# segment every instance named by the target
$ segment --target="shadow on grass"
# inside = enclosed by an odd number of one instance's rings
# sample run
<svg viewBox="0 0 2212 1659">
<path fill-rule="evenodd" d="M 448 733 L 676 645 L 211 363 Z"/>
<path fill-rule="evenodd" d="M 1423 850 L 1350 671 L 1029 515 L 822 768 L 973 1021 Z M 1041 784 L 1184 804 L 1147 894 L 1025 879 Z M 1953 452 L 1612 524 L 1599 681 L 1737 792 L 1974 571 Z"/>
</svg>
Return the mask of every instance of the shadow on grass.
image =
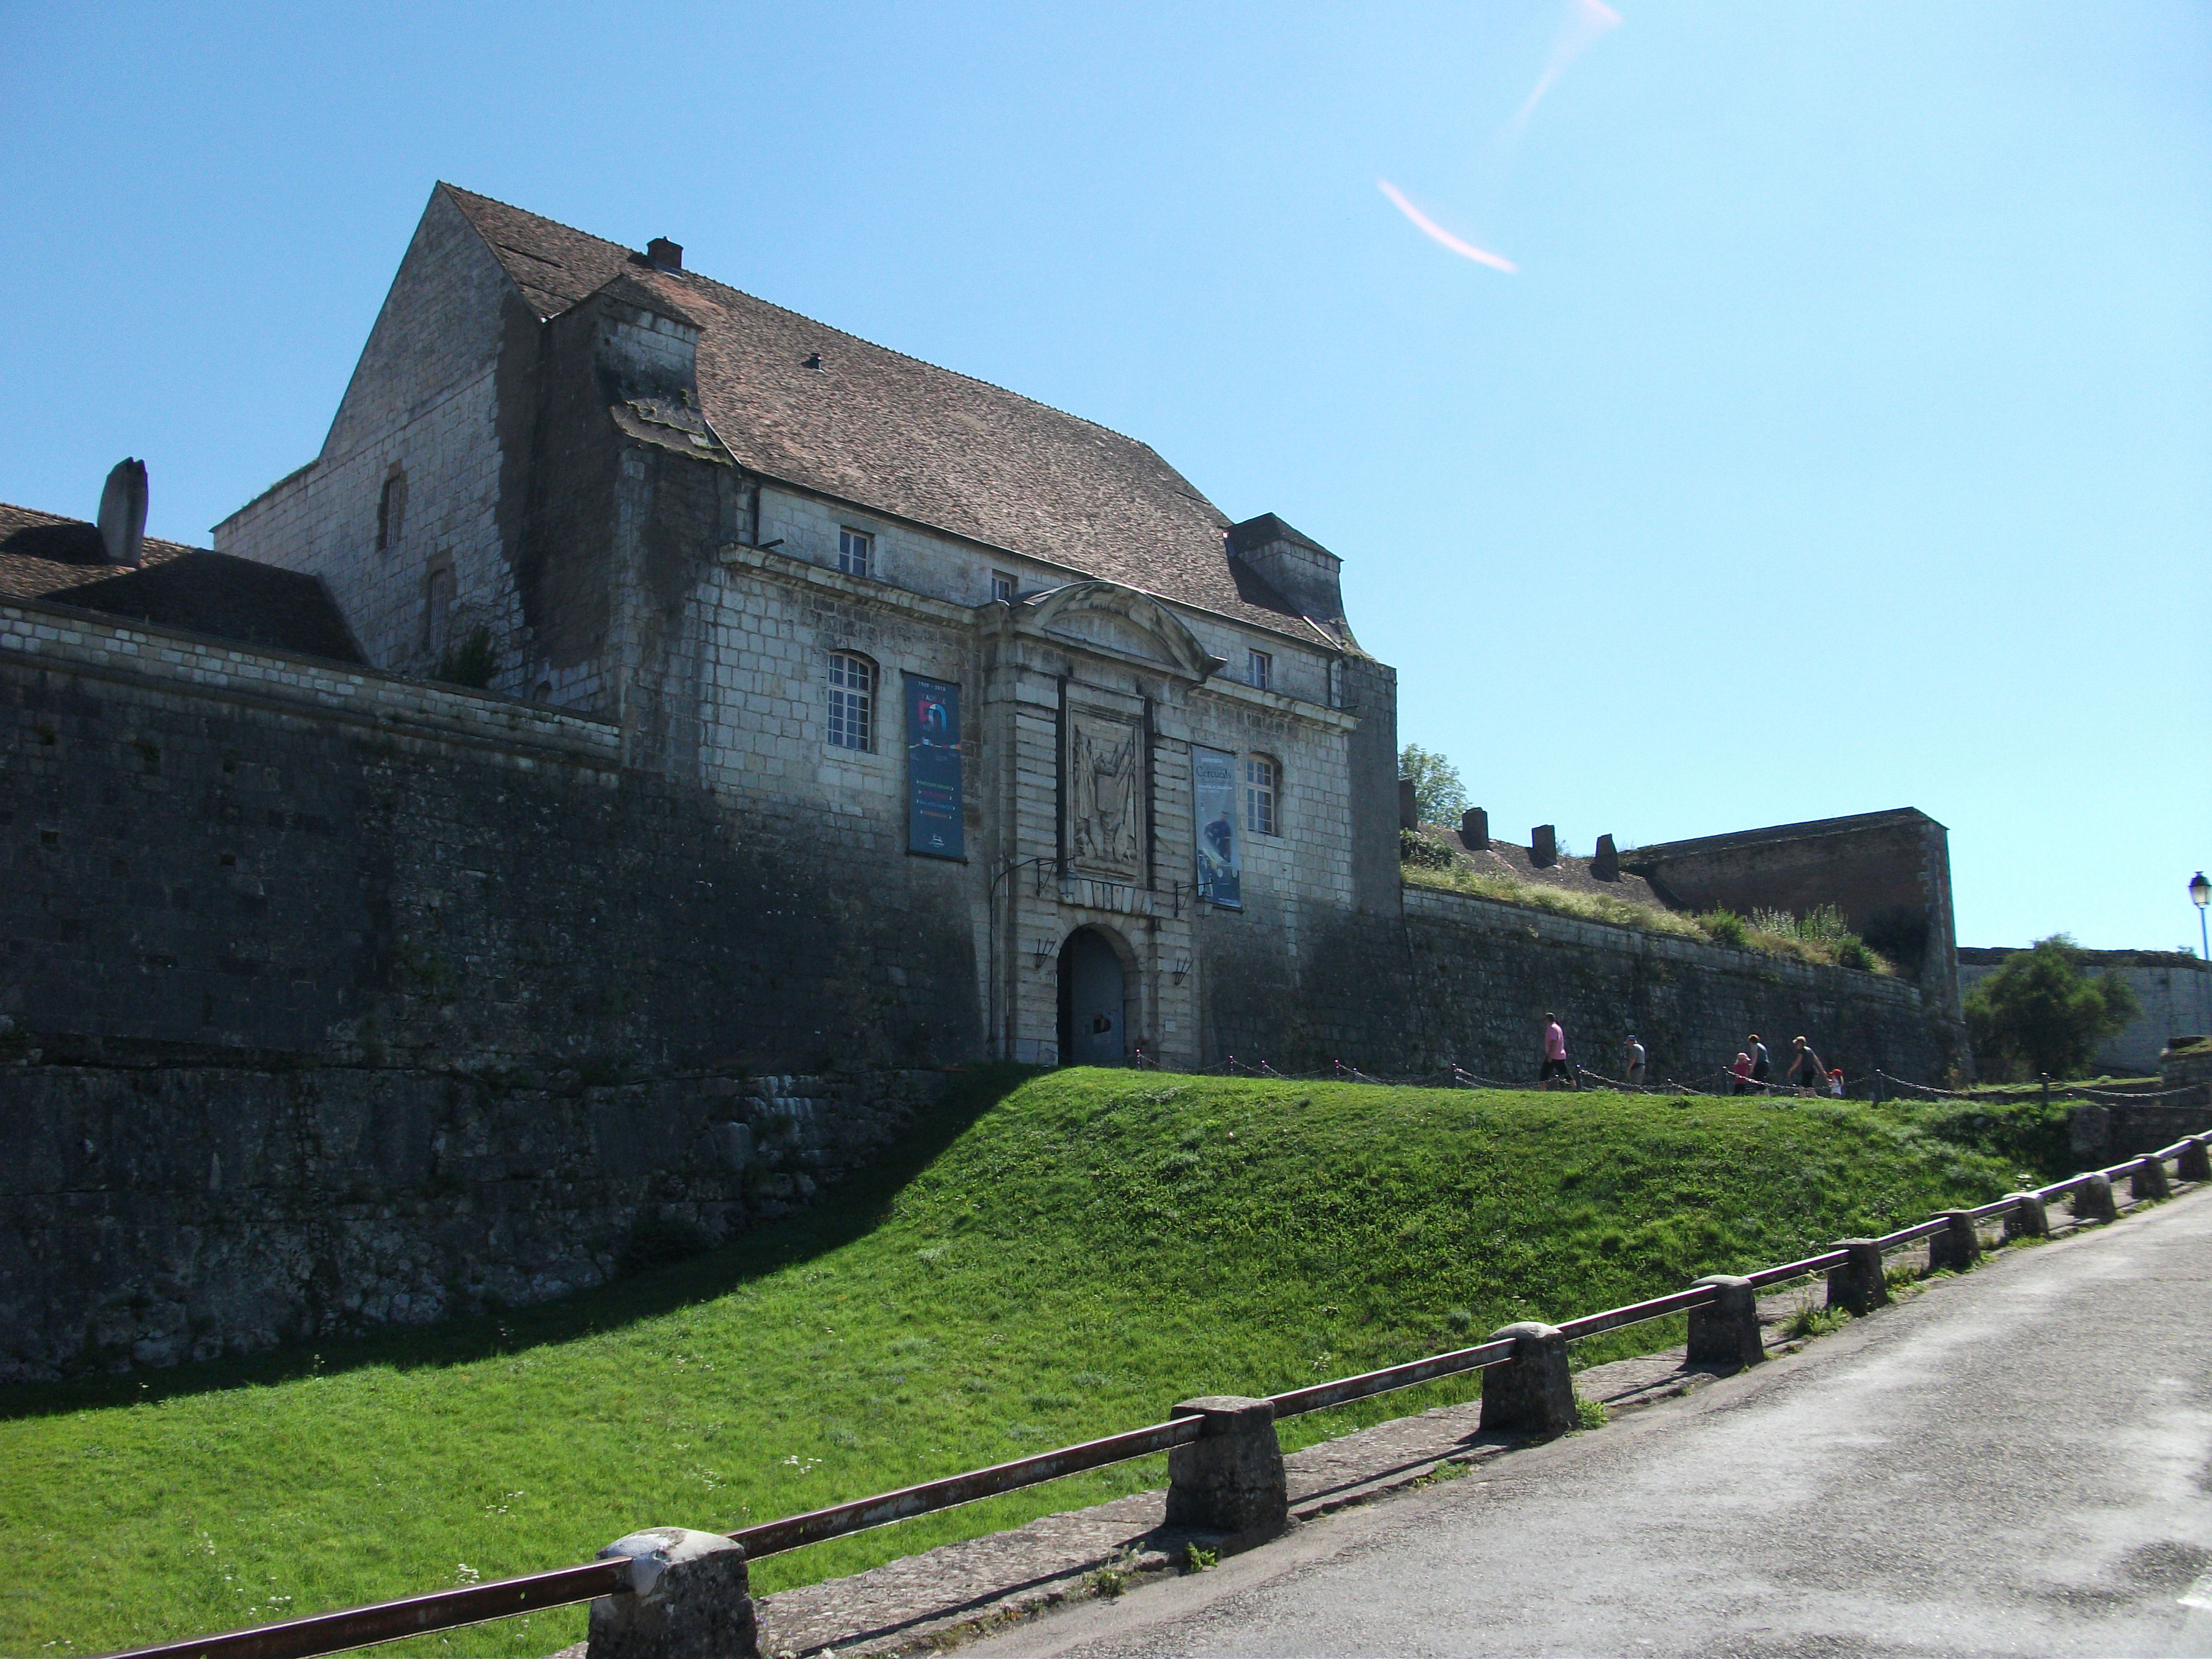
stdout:
<svg viewBox="0 0 2212 1659">
<path fill-rule="evenodd" d="M 938 1103 L 922 1111 L 885 1151 L 799 1215 L 754 1230 L 693 1259 L 615 1281 L 550 1303 L 358 1335 L 302 1340 L 257 1353 L 234 1355 L 155 1370 L 45 1382 L 0 1385 L 0 1420 L 143 1403 L 381 1365 L 404 1370 L 461 1364 L 614 1330 L 720 1296 L 762 1276 L 836 1249 L 878 1226 L 896 1195 L 998 1101 L 1040 1073 L 1032 1067 L 999 1064 L 957 1072 Z"/>
</svg>

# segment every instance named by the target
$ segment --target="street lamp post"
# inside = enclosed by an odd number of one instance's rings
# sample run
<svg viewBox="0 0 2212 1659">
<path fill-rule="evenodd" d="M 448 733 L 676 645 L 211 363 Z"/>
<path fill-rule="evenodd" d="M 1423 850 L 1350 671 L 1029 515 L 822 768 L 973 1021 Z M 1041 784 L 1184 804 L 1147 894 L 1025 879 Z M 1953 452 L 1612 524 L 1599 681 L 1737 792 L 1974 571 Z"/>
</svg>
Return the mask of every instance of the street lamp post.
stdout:
<svg viewBox="0 0 2212 1659">
<path fill-rule="evenodd" d="M 2187 885 L 2191 898 L 2199 910 L 2200 921 L 2200 961 L 2207 964 L 2200 978 L 2200 984 L 2212 978 L 2212 948 L 2208 948 L 2206 912 L 2208 904 L 2212 904 L 2212 882 L 2200 869 Z M 2207 1020 L 2208 1030 L 2212 1030 L 2212 1020 Z"/>
</svg>

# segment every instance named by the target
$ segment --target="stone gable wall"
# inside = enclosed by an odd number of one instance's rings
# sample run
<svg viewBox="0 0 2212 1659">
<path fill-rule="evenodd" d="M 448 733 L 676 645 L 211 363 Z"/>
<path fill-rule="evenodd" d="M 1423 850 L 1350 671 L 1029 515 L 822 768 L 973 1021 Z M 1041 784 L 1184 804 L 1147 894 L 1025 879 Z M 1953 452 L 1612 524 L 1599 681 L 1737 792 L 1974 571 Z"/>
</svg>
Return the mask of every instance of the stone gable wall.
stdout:
<svg viewBox="0 0 2212 1659">
<path fill-rule="evenodd" d="M 390 672 L 426 672 L 439 654 L 425 631 L 429 577 L 435 567 L 451 570 L 455 586 L 448 640 L 484 625 L 510 664 L 523 623 L 518 598 L 503 555 L 500 517 L 503 476 L 510 460 L 500 427 L 500 367 L 520 301 L 471 227 L 440 192 L 423 217 L 369 337 L 319 455 L 216 527 L 216 550 L 323 578 L 371 664 Z M 380 550 L 375 544 L 383 482 L 396 465 L 407 475 L 407 502 L 400 539 Z"/>
</svg>

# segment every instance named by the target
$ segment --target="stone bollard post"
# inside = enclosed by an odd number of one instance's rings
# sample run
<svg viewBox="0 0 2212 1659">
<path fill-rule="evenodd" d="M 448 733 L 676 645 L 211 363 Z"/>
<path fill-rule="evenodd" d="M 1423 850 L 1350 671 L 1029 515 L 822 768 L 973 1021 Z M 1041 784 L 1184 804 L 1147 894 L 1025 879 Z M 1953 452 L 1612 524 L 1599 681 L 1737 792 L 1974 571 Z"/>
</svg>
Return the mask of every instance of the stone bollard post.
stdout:
<svg viewBox="0 0 2212 1659">
<path fill-rule="evenodd" d="M 2172 1194 L 2163 1160 L 2153 1155 L 2145 1155 L 2131 1170 L 2130 1178 L 2130 1198 L 2137 1201 L 2167 1199 Z"/>
<path fill-rule="evenodd" d="M 744 1548 L 728 1537 L 678 1528 L 655 1528 L 629 1534 L 598 1552 L 599 1559 L 627 1557 L 632 1563 L 632 1593 L 598 1598 L 590 1603 L 586 1659 L 758 1659 L 757 1624 Z"/>
<path fill-rule="evenodd" d="M 2177 1160 L 2176 1176 L 2180 1180 L 2194 1182 L 2212 1181 L 2212 1151 L 2208 1151 L 2207 1136 L 2199 1135 L 2189 1139 Z"/>
<path fill-rule="evenodd" d="M 1238 1534 L 1254 1541 L 1281 1532 L 1288 1522 L 1287 1480 L 1274 1422 L 1274 1404 L 1263 1397 L 1206 1396 L 1179 1402 L 1171 1408 L 1170 1419 L 1195 1415 L 1205 1420 L 1200 1439 L 1170 1449 L 1170 1483 L 1165 1508 L 1166 1525 Z"/>
<path fill-rule="evenodd" d="M 1846 1251 L 1849 1260 L 1828 1270 L 1825 1305 L 1831 1310 L 1841 1309 L 1860 1317 L 1890 1303 L 1882 1254 L 1877 1242 L 1866 1239 L 1841 1240 L 1833 1248 Z"/>
<path fill-rule="evenodd" d="M 1983 1254 L 1976 1224 L 1968 1212 L 1956 1209 L 1941 1212 L 1947 1224 L 1946 1230 L 1929 1237 L 1929 1271 L 1950 1270 L 1961 1273 L 1972 1267 Z"/>
<path fill-rule="evenodd" d="M 2109 1223 L 2118 1220 L 2118 1211 L 2109 1178 L 2101 1173 L 2090 1175 L 2070 1195 L 2069 1206 L 2077 1224 L 2093 1221 Z"/>
<path fill-rule="evenodd" d="M 2032 1237 L 2047 1237 L 2049 1230 L 2046 1207 L 2043 1200 L 2033 1192 L 2012 1194 L 2014 1207 L 2007 1214 L 2004 1223 L 2005 1236 L 2008 1240 Z"/>
<path fill-rule="evenodd" d="M 1513 1340 L 1516 1345 L 1511 1359 L 1484 1369 L 1479 1430 L 1484 1432 L 1500 1432 L 1550 1437 L 1565 1433 L 1577 1427 L 1577 1420 L 1565 1335 L 1556 1328 L 1536 1322 L 1519 1322 L 1492 1332 L 1491 1340 Z"/>
<path fill-rule="evenodd" d="M 1719 1291 L 1713 1302 L 1688 1310 L 1687 1362 L 1692 1364 L 1753 1365 L 1765 1358 L 1753 1287 L 1748 1278 L 1716 1274 L 1702 1277 L 1694 1283 L 1716 1286 Z"/>
</svg>

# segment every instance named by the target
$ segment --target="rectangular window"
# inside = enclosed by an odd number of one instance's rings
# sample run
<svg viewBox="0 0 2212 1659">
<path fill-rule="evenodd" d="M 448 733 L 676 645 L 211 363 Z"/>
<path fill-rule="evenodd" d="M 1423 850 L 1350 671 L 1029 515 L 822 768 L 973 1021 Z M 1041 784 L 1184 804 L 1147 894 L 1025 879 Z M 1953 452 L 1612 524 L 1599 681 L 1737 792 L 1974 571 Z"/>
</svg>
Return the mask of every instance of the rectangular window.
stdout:
<svg viewBox="0 0 2212 1659">
<path fill-rule="evenodd" d="M 1249 756 L 1245 762 L 1245 792 L 1247 829 L 1252 833 L 1270 836 L 1277 835 L 1277 799 L 1278 774 L 1275 763 L 1269 758 Z"/>
<path fill-rule="evenodd" d="M 449 644 L 449 619 L 455 587 L 454 575 L 451 568 L 441 566 L 430 569 L 426 578 L 426 599 L 423 621 L 422 645 L 427 652 L 443 653 Z"/>
<path fill-rule="evenodd" d="M 406 501 L 406 481 L 404 474 L 394 474 L 384 481 L 380 496 L 377 521 L 376 547 L 380 551 L 398 545 L 404 536 Z"/>
<path fill-rule="evenodd" d="M 994 602 L 1012 604 L 1016 598 L 1017 586 L 1015 578 L 1008 573 L 994 571 L 991 577 L 991 596 Z"/>
<path fill-rule="evenodd" d="M 1269 689 L 1272 682 L 1272 654 L 1251 649 L 1248 653 L 1248 678 L 1250 684 L 1258 689 Z"/>
<path fill-rule="evenodd" d="M 843 528 L 840 534 L 839 568 L 846 574 L 866 578 L 872 574 L 872 537 L 866 533 Z"/>
<path fill-rule="evenodd" d="M 875 666 L 866 659 L 852 653 L 835 653 L 829 659 L 828 742 L 833 746 L 865 751 L 872 749 L 872 708 L 875 689 Z"/>
</svg>

